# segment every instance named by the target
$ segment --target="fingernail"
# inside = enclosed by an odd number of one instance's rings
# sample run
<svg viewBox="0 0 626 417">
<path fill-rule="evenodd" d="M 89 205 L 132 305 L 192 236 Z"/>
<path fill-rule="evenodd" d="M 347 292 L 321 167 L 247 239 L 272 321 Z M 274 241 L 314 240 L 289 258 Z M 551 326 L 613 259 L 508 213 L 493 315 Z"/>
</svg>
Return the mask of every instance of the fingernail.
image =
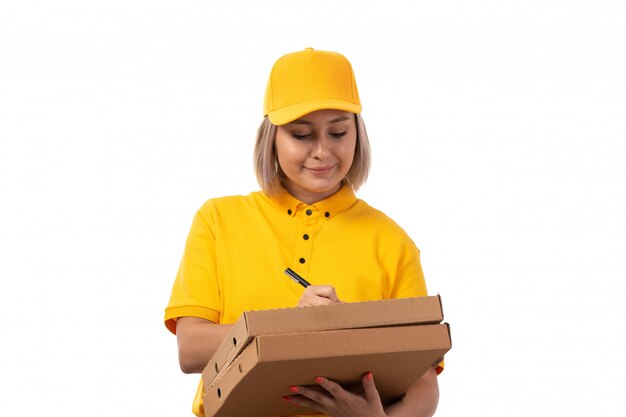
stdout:
<svg viewBox="0 0 626 417">
<path fill-rule="evenodd" d="M 319 376 L 315 378 L 315 381 L 320 384 L 325 382 L 325 378 Z"/>
<path fill-rule="evenodd" d="M 373 379 L 373 375 L 372 372 L 368 372 L 366 375 L 366 379 L 371 381 Z"/>
<path fill-rule="evenodd" d="M 296 393 L 300 392 L 300 389 L 296 386 L 290 386 L 289 389 L 289 391 Z"/>
<path fill-rule="evenodd" d="M 292 402 L 291 398 L 287 396 L 283 396 L 282 399 L 283 400 L 287 402 Z"/>
</svg>

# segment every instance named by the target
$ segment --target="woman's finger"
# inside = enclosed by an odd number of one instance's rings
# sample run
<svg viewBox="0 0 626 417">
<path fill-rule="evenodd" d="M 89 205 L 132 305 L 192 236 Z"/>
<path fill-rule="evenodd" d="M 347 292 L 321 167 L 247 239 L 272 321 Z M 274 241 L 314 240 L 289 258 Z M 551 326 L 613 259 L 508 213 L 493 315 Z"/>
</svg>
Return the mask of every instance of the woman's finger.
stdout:
<svg viewBox="0 0 626 417">
<path fill-rule="evenodd" d="M 333 303 L 338 303 L 339 299 L 337 295 L 334 287 L 329 285 L 323 285 L 319 286 L 314 286 L 313 291 L 315 295 L 325 298 L 329 300 Z"/>
<path fill-rule="evenodd" d="M 362 376 L 362 382 L 366 399 L 369 403 L 373 403 L 380 404 L 381 402 L 380 396 L 378 392 L 374 381 L 372 372 L 368 372 Z"/>
<path fill-rule="evenodd" d="M 333 381 L 332 381 L 320 376 L 315 378 L 316 382 L 329 393 L 331 394 L 333 398 L 339 400 L 347 394 L 349 393 L 343 389 L 340 385 Z"/>
<path fill-rule="evenodd" d="M 320 404 L 306 397 L 299 395 L 291 395 L 282 397 L 283 400 L 290 403 L 311 409 L 324 414 L 327 414 L 327 410 Z"/>
<path fill-rule="evenodd" d="M 311 285 L 305 289 L 300 298 L 298 303 L 298 307 L 311 306 L 328 305 L 340 303 L 340 301 L 333 286 L 327 285 Z"/>
<path fill-rule="evenodd" d="M 310 400 L 319 406 L 326 410 L 334 405 L 334 400 L 328 393 L 321 389 L 315 387 L 301 386 L 293 386 L 288 389 L 293 393 L 300 394 L 300 397 L 296 397 L 299 399 L 305 398 Z M 313 408 L 317 410 L 319 408 Z"/>
</svg>

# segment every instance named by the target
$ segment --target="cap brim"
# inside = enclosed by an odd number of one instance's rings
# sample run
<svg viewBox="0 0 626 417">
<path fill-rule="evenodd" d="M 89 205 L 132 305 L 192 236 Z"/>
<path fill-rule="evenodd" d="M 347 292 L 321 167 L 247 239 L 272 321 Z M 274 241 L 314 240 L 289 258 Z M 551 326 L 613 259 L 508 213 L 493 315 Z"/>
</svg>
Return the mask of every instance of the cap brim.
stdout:
<svg viewBox="0 0 626 417">
<path fill-rule="evenodd" d="M 283 125 L 291 122 L 305 115 L 315 111 L 327 109 L 341 110 L 354 113 L 360 113 L 362 109 L 361 105 L 336 99 L 317 99 L 315 100 L 305 101 L 278 109 L 268 113 L 269 120 L 275 125 Z"/>
</svg>

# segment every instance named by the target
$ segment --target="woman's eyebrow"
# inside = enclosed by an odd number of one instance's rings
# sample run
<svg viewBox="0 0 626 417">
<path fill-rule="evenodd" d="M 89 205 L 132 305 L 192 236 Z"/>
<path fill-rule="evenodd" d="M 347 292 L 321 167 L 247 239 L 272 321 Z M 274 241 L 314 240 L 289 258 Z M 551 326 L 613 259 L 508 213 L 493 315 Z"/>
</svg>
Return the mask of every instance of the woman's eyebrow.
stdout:
<svg viewBox="0 0 626 417">
<path fill-rule="evenodd" d="M 338 123 L 336 122 L 338 122 L 351 119 L 347 115 L 343 115 L 331 120 L 326 124 Z M 311 125 L 312 123 L 306 120 L 302 119 L 297 119 L 287 124 L 300 124 Z"/>
<path fill-rule="evenodd" d="M 350 119 L 351 118 L 346 115 L 343 115 L 329 121 L 328 124 L 334 123 Z"/>
</svg>

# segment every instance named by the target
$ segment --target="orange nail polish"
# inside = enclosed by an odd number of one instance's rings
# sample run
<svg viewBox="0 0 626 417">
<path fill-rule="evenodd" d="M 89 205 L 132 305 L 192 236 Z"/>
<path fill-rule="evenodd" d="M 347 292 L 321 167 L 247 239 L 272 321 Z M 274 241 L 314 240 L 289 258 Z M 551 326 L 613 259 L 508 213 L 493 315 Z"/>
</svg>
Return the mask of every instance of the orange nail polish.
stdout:
<svg viewBox="0 0 626 417">
<path fill-rule="evenodd" d="M 372 372 L 368 372 L 366 375 L 367 380 L 371 380 L 370 381 L 373 379 L 373 375 Z"/>
<path fill-rule="evenodd" d="M 315 378 L 315 380 L 317 383 L 321 383 L 320 384 L 325 382 L 325 379 L 323 377 L 319 377 L 319 376 Z"/>
<path fill-rule="evenodd" d="M 300 389 L 296 386 L 290 386 L 289 389 L 289 391 L 296 393 L 300 392 Z"/>
</svg>

